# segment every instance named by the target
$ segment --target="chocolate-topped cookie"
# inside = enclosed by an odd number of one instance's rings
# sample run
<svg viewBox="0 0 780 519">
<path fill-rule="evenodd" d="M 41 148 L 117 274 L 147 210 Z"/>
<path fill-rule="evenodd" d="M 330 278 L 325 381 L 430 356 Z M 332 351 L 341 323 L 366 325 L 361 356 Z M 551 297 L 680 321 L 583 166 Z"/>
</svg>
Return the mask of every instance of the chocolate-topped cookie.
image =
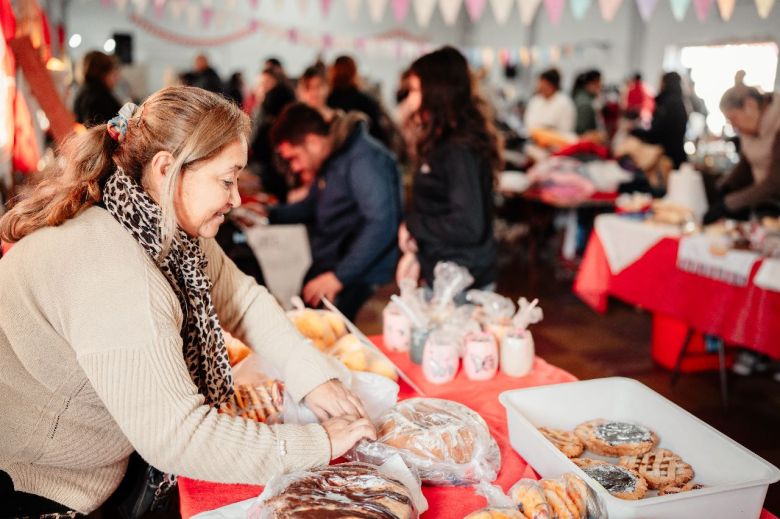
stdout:
<svg viewBox="0 0 780 519">
<path fill-rule="evenodd" d="M 606 456 L 623 456 L 640 455 L 646 453 L 656 445 L 658 438 L 654 432 L 642 425 L 626 422 L 612 421 L 597 419 L 579 424 L 575 430 L 576 435 L 584 444 L 586 449 L 598 454 Z"/>
<path fill-rule="evenodd" d="M 596 462 L 582 469 L 586 474 L 595 480 L 607 490 L 612 495 L 621 499 L 634 500 L 641 499 L 647 492 L 647 483 L 641 475 L 635 471 L 627 468 L 603 462 L 600 463 Z"/>
</svg>

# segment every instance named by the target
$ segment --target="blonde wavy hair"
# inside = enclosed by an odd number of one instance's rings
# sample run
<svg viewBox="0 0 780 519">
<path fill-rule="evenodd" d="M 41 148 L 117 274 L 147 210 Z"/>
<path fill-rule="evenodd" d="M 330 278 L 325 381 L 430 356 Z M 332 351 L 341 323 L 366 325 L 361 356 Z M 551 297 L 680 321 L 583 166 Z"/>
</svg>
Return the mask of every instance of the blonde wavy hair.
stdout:
<svg viewBox="0 0 780 519">
<path fill-rule="evenodd" d="M 16 242 L 40 228 L 57 226 L 76 216 L 85 209 L 101 201 L 103 184 L 119 166 L 140 184 L 144 185 L 143 176 L 155 155 L 162 150 L 173 154 L 174 162 L 167 171 L 159 202 L 162 212 L 160 235 L 162 240 L 162 258 L 167 254 L 177 228 L 174 199 L 178 182 L 182 174 L 199 162 L 209 160 L 217 155 L 227 146 L 243 138 L 249 138 L 250 120 L 237 106 L 218 95 L 193 87 L 168 87 L 153 94 L 138 108 L 128 122 L 127 134 L 121 143 L 114 141 L 107 132 L 105 125 L 95 126 L 83 133 L 69 137 L 60 150 L 60 158 L 52 169 L 44 173 L 44 179 L 26 195 L 18 199 L 15 204 L 0 220 L 0 239 L 7 242 Z"/>
</svg>

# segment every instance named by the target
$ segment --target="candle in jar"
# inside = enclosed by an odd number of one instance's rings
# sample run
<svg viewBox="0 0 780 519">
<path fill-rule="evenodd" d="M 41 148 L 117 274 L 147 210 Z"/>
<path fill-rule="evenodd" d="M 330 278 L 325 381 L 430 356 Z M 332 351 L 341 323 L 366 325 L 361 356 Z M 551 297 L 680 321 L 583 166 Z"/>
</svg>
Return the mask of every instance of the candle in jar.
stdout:
<svg viewBox="0 0 780 519">
<path fill-rule="evenodd" d="M 501 344 L 500 361 L 500 365 L 501 371 L 507 375 L 514 377 L 521 377 L 527 375 L 532 369 L 535 355 L 533 338 L 530 331 L 519 329 L 510 331 L 506 334 Z"/>
<path fill-rule="evenodd" d="M 450 334 L 439 332 L 434 332 L 429 336 L 424 348 L 422 366 L 425 379 L 434 384 L 445 384 L 453 380 L 457 372 L 459 363 L 459 351 L 458 342 L 454 336 Z"/>
<path fill-rule="evenodd" d="M 493 335 L 488 333 L 476 333 L 469 335 L 466 339 L 466 345 L 464 361 L 465 372 L 468 378 L 472 380 L 487 380 L 493 377 L 496 373 L 498 366 L 498 349 L 496 341 Z"/>
<path fill-rule="evenodd" d="M 411 323 L 408 317 L 396 304 L 391 302 L 383 309 L 383 334 L 384 344 L 389 350 L 397 352 L 405 352 L 409 351 L 411 344 Z"/>
</svg>

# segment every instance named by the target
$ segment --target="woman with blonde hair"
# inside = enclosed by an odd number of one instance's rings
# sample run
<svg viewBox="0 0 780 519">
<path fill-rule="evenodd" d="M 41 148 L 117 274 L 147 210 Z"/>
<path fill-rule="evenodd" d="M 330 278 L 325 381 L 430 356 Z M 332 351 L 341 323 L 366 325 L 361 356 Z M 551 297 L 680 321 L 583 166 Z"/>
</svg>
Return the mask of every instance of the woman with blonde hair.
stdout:
<svg viewBox="0 0 780 519">
<path fill-rule="evenodd" d="M 12 516 L 91 513 L 105 502 L 122 481 L 132 451 L 162 472 L 217 482 L 263 484 L 274 475 L 323 465 L 345 453 L 356 441 L 375 435 L 359 400 L 341 385 L 329 363 L 300 337 L 268 292 L 238 270 L 212 240 L 228 211 L 240 204 L 236 180 L 246 163 L 249 120 L 238 107 L 218 96 L 192 87 L 172 87 L 153 94 L 142 106 L 125 105 L 116 118 L 71 139 L 64 148 L 60 167 L 0 219 L 0 239 L 16 243 L 0 263 L 0 360 L 3 376 L 0 393 L 0 501 Z M 282 374 L 291 397 L 307 404 L 322 424 L 269 426 L 216 412 L 234 390 L 221 326 L 254 348 L 264 361 Z"/>
</svg>

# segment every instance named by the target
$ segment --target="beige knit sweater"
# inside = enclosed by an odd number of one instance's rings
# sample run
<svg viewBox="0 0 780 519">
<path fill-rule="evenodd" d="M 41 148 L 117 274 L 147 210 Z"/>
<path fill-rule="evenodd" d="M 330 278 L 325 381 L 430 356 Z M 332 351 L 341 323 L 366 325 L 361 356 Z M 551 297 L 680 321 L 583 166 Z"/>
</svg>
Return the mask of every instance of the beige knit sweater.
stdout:
<svg viewBox="0 0 780 519">
<path fill-rule="evenodd" d="M 0 469 L 10 474 L 16 490 L 44 496 L 86 514 L 100 506 L 119 485 L 133 449 L 159 470 L 203 480 L 262 484 L 276 474 L 327 464 L 330 458 L 329 440 L 321 425 L 294 425 L 268 426 L 220 414 L 207 406 L 191 380 L 183 358 L 179 332 L 183 317 L 177 298 L 160 271 L 133 238 L 103 209 L 93 207 L 59 227 L 42 229 L 22 239 L 0 262 Z M 261 356 L 284 374 L 288 390 L 297 400 L 336 375 L 321 356 L 303 341 L 268 292 L 238 270 L 213 240 L 203 240 L 217 313 L 225 328 L 252 345 Z M 279 446 L 284 440 L 287 454 Z"/>
</svg>

